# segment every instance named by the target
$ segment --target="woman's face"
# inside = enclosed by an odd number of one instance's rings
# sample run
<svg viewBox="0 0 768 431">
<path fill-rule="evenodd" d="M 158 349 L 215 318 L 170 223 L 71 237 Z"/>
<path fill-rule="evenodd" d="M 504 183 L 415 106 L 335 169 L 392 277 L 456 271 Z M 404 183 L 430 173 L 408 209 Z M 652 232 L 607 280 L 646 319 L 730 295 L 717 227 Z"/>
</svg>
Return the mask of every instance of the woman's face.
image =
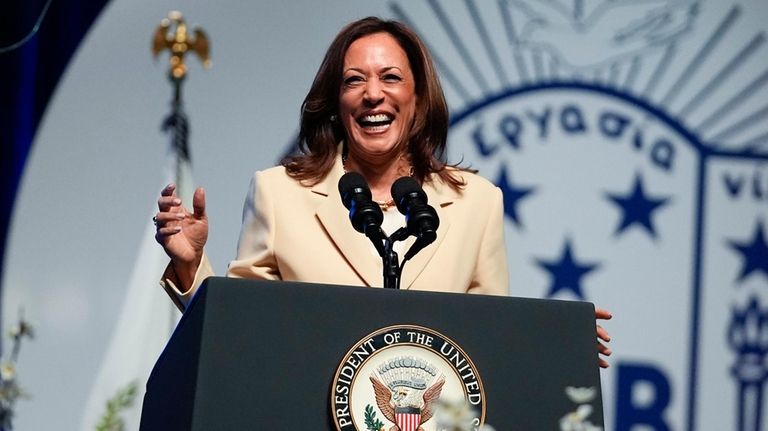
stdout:
<svg viewBox="0 0 768 431">
<path fill-rule="evenodd" d="M 345 55 L 340 96 L 340 118 L 345 129 L 350 152 L 356 157 L 361 157 L 370 162 L 394 160 L 404 149 L 405 141 L 412 124 L 416 105 L 415 82 L 407 56 L 396 40 L 389 33 L 377 33 L 359 38 L 351 44 Z"/>
</svg>

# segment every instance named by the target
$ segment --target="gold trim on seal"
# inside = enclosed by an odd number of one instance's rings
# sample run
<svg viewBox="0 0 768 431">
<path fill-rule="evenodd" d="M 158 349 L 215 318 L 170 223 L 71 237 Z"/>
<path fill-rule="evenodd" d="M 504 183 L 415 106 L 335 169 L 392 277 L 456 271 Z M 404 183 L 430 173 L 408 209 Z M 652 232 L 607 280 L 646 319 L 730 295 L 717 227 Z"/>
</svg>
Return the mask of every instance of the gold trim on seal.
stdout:
<svg viewBox="0 0 768 431">
<path fill-rule="evenodd" d="M 368 340 L 372 340 L 387 333 L 399 332 L 405 330 L 412 330 L 431 335 L 442 340 L 456 350 L 466 361 L 470 368 L 479 387 L 481 406 L 479 413 L 480 425 L 484 425 L 486 413 L 486 406 L 484 386 L 478 370 L 474 363 L 464 349 L 452 339 L 433 329 L 419 325 L 405 324 L 399 324 L 381 328 L 359 339 L 344 355 L 338 366 L 330 388 L 330 407 L 334 425 L 337 431 L 342 431 L 336 413 L 338 405 L 336 401 L 336 390 L 342 370 L 348 363 L 349 358 Z M 374 356 L 383 351 L 402 346 L 411 346 L 429 351 L 441 357 L 450 367 L 454 374 L 462 384 L 465 399 L 469 399 L 469 391 L 461 375 L 454 364 L 439 350 L 418 342 L 404 341 L 397 341 L 385 346 L 375 348 L 355 369 L 355 373 L 349 382 L 347 394 L 347 407 L 349 411 L 349 416 L 355 429 L 362 430 L 366 428 L 358 428 L 352 412 L 352 389 L 355 385 L 359 374 L 358 370 Z"/>
</svg>

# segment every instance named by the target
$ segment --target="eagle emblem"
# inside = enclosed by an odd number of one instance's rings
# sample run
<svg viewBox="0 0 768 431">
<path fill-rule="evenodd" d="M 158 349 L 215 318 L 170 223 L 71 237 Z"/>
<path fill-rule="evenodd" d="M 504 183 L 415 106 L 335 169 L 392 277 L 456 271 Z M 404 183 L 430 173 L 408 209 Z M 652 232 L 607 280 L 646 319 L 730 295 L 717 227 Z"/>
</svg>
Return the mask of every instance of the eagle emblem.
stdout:
<svg viewBox="0 0 768 431">
<path fill-rule="evenodd" d="M 187 69 L 184 60 L 186 53 L 191 51 L 197 54 L 206 68 L 211 67 L 210 52 L 210 44 L 206 33 L 199 26 L 193 30 L 193 34 L 189 34 L 186 24 L 179 11 L 170 11 L 168 18 L 163 19 L 155 31 L 152 43 L 152 52 L 155 58 L 164 50 L 170 51 L 170 63 L 171 67 L 170 74 L 171 78 L 179 80 L 184 78 Z"/>
<path fill-rule="evenodd" d="M 421 425 L 432 418 L 436 404 L 446 380 L 441 374 L 438 378 L 436 368 L 424 360 L 412 357 L 398 357 L 381 364 L 370 378 L 374 390 L 376 403 L 383 416 L 394 424 L 388 431 L 424 431 Z"/>
</svg>

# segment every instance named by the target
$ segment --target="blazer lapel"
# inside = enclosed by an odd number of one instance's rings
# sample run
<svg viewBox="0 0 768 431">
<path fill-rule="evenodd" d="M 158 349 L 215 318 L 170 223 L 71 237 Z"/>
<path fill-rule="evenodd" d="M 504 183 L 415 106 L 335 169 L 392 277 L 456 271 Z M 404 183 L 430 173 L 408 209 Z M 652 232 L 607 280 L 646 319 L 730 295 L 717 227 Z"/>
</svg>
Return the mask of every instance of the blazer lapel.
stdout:
<svg viewBox="0 0 768 431">
<path fill-rule="evenodd" d="M 362 234 L 354 230 L 349 219 L 349 213 L 342 203 L 338 187 L 338 182 L 344 172 L 340 156 L 338 156 L 335 165 L 323 181 L 312 187 L 312 192 L 325 196 L 325 201 L 316 209 L 316 215 L 331 239 L 352 268 L 365 282 L 369 286 L 376 286 L 381 287 L 383 283 L 381 260 L 371 252 L 372 246 L 369 240 Z"/>
<path fill-rule="evenodd" d="M 418 253 L 405 265 L 403 273 L 401 276 L 401 289 L 409 289 L 425 268 L 441 245 L 441 244 L 451 228 L 451 212 L 450 207 L 453 202 L 459 197 L 458 193 L 440 181 L 439 177 L 433 174 L 431 182 L 425 183 L 423 187 L 428 197 L 428 203 L 436 209 L 440 221 L 435 242 L 427 246 Z M 415 242 L 415 237 L 410 237 L 406 241 L 405 248 L 406 252 Z"/>
<path fill-rule="evenodd" d="M 316 215 L 331 239 L 352 268 L 364 281 L 367 285 L 381 287 L 383 283 L 382 266 L 380 258 L 371 252 L 372 246 L 367 238 L 352 227 L 347 209 L 343 206 L 338 189 L 338 181 L 344 173 L 341 157 L 337 156 L 334 166 L 324 180 L 312 187 L 311 191 L 326 198 L 317 208 Z M 459 197 L 458 193 L 440 181 L 438 176 L 433 175 L 432 180 L 423 185 L 430 204 L 436 209 L 440 222 L 436 241 L 423 249 L 406 264 L 401 279 L 401 289 L 409 289 L 425 268 L 439 248 L 451 228 L 451 215 L 450 206 Z M 405 242 L 404 250 L 408 251 L 415 241 L 415 237 L 409 237 Z"/>
</svg>

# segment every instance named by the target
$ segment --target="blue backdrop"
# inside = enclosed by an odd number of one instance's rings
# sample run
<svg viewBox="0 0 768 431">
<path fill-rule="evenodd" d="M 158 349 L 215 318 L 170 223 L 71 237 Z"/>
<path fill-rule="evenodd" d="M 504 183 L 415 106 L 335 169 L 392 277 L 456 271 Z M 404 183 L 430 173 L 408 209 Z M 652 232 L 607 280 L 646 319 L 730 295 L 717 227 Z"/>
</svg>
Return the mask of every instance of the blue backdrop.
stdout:
<svg viewBox="0 0 768 431">
<path fill-rule="evenodd" d="M 17 48 L 0 53 L 0 152 L 0 232 L 0 262 L 4 262 L 5 247 L 14 201 L 26 160 L 30 152 L 35 134 L 52 93 L 78 45 L 106 3 L 106 0 L 77 0 L 73 1 L 27 0 L 22 2 L 6 2 L 0 15 L 0 49 L 8 48 L 24 39 L 33 29 L 42 16 L 42 21 L 38 32 Z"/>
</svg>

